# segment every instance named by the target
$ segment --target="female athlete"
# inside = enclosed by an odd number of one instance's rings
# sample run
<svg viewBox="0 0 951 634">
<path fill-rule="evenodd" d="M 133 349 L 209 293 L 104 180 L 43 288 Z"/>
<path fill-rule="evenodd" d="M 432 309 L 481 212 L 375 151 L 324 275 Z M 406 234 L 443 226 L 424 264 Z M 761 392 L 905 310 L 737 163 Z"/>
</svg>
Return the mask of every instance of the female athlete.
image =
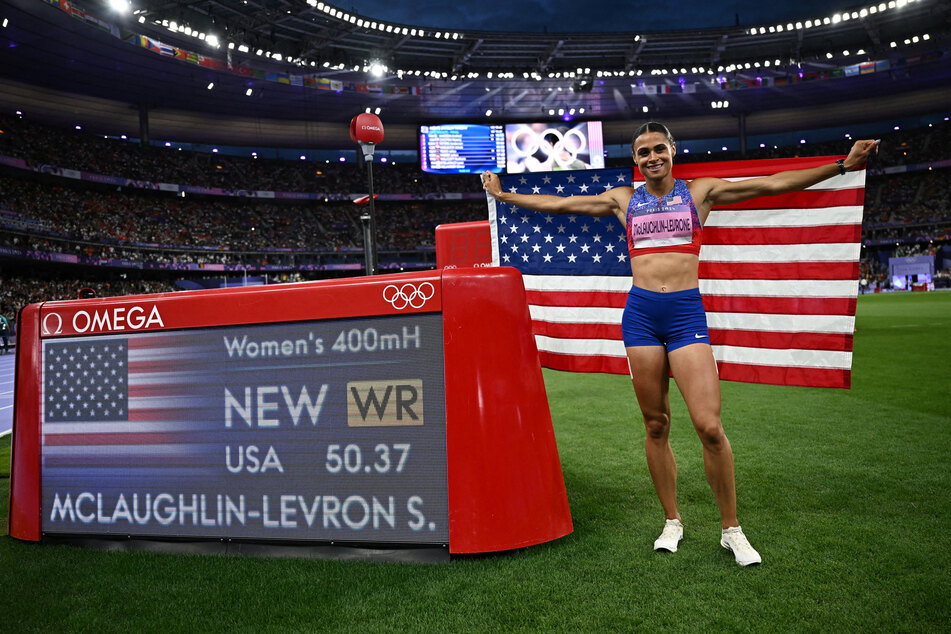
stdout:
<svg viewBox="0 0 951 634">
<path fill-rule="evenodd" d="M 733 182 L 716 178 L 698 178 L 689 182 L 674 179 L 671 168 L 677 145 L 665 125 L 651 121 L 637 129 L 632 140 L 632 157 L 646 181 L 642 188 L 618 187 L 594 196 L 525 195 L 502 191 L 498 176 L 489 172 L 482 173 L 484 189 L 499 201 L 544 213 L 583 214 L 597 217 L 613 215 L 626 227 L 633 281 L 622 319 L 622 331 L 636 394 L 646 428 L 646 456 L 651 476 L 666 517 L 665 529 L 653 545 L 657 551 L 675 552 L 684 533 L 676 498 L 676 463 L 668 440 L 670 426 L 669 377 L 672 372 L 702 444 L 706 476 L 719 508 L 722 523 L 721 546 L 732 551 L 739 565 L 759 564 L 762 558 L 745 537 L 737 519 L 733 453 L 721 423 L 719 380 L 699 291 L 698 274 L 702 229 L 712 207 L 737 203 L 760 196 L 796 192 L 861 165 L 878 146 L 878 140 L 857 140 L 846 159 L 818 167 L 780 172 L 770 176 Z"/>
</svg>

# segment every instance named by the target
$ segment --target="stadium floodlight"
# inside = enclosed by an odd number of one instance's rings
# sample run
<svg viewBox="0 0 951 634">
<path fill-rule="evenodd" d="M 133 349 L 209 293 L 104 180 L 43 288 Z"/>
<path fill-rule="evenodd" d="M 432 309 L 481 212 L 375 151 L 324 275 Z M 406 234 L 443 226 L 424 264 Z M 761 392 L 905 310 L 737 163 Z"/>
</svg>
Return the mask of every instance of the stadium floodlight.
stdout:
<svg viewBox="0 0 951 634">
<path fill-rule="evenodd" d="M 131 8 L 128 0 L 109 0 L 109 7 L 118 13 L 124 13 L 129 12 Z"/>
<path fill-rule="evenodd" d="M 207 90 L 211 90 L 214 88 L 214 84 L 215 83 L 211 82 L 207 85 Z"/>
</svg>

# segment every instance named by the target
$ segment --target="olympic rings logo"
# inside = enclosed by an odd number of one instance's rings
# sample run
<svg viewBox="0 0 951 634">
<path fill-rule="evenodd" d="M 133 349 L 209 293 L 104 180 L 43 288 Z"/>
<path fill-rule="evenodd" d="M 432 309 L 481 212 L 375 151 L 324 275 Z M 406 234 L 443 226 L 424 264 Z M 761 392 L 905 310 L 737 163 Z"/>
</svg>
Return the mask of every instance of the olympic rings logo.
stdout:
<svg viewBox="0 0 951 634">
<path fill-rule="evenodd" d="M 563 169 L 569 169 L 580 154 L 587 149 L 587 140 L 584 133 L 577 126 L 564 132 L 555 127 L 550 127 L 544 130 L 536 130 L 526 125 L 521 125 L 511 136 L 509 143 L 509 152 L 515 155 L 515 162 L 520 163 L 525 162 L 537 152 L 544 156 L 544 163 L 549 164 L 553 162 Z"/>
<path fill-rule="evenodd" d="M 392 305 L 395 310 L 402 310 L 408 307 L 419 309 L 435 295 L 435 287 L 429 282 L 425 282 L 416 287 L 413 283 L 408 283 L 401 286 L 391 285 L 386 286 L 383 290 L 383 299 Z"/>
</svg>

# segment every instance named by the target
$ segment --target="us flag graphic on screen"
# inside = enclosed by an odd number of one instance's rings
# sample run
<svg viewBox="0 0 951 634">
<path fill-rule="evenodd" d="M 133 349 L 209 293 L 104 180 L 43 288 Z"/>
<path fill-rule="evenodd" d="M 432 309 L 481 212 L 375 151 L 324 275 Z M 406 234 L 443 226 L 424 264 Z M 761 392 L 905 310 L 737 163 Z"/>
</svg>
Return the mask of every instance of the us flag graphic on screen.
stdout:
<svg viewBox="0 0 951 634">
<path fill-rule="evenodd" d="M 213 343 L 188 332 L 157 332 L 123 336 L 100 336 L 43 341 L 43 462 L 47 479 L 60 477 L 68 481 L 73 470 L 107 465 L 129 469 L 128 474 L 141 474 L 153 469 L 174 469 L 179 475 L 198 475 L 207 472 L 213 464 L 221 410 L 216 388 L 222 362 Z"/>
<path fill-rule="evenodd" d="M 45 422 L 78 421 L 120 421 L 128 419 L 128 349 L 127 340 L 120 338 L 107 341 L 86 340 L 62 343 L 50 343 L 45 346 L 44 372 Z"/>
<path fill-rule="evenodd" d="M 849 387 L 864 199 L 865 169 L 820 182 L 802 192 L 757 198 L 743 203 L 714 208 L 704 224 L 699 276 L 712 344 L 722 379 L 759 383 L 824 387 Z M 632 283 L 624 226 L 615 218 L 541 214 L 488 199 L 494 264 L 516 267 L 522 272 L 542 366 L 561 370 L 626 374 L 629 370 L 620 329 L 621 315 Z M 631 182 L 632 169 L 614 169 L 506 175 L 502 180 L 502 190 L 523 194 L 596 195 L 618 186 L 641 186 Z M 737 180 L 830 163 L 839 157 L 806 158 L 674 165 L 674 177 L 686 180 L 706 176 Z"/>
</svg>

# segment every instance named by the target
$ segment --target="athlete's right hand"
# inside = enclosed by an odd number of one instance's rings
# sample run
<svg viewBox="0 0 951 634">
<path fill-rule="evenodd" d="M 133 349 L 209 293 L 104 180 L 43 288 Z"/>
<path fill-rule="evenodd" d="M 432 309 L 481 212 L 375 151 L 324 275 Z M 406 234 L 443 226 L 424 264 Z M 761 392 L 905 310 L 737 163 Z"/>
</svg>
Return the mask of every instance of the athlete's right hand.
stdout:
<svg viewBox="0 0 951 634">
<path fill-rule="evenodd" d="M 485 170 L 481 175 L 484 190 L 491 195 L 496 198 L 502 193 L 500 180 L 497 174 Z"/>
</svg>

